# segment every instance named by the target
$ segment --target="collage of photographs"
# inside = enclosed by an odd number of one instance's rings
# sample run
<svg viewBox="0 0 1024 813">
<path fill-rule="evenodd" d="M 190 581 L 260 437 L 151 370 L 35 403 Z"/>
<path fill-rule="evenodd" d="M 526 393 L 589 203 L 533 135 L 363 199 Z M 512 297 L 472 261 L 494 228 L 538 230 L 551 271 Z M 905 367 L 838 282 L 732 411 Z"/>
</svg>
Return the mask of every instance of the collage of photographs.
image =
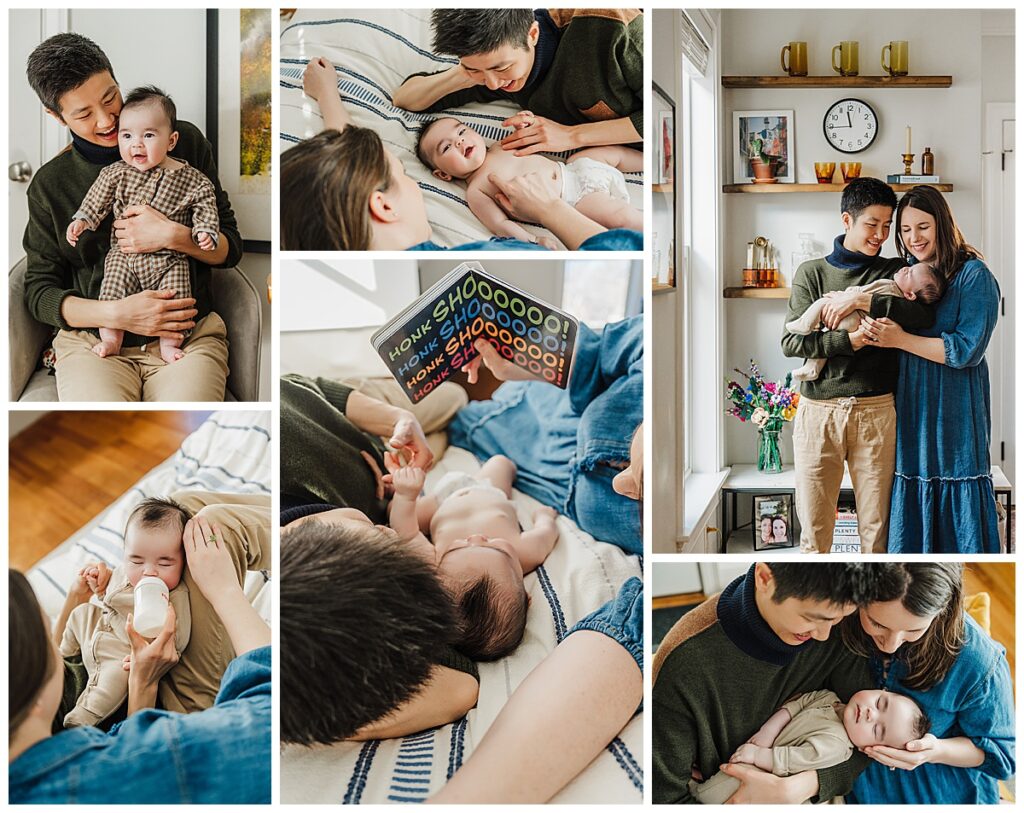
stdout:
<svg viewBox="0 0 1024 813">
<path fill-rule="evenodd" d="M 7 10 L 8 265 L 7 548 L 8 805 L 205 804 L 285 807 L 330 804 L 1016 804 L 1015 265 L 1015 8 L 801 8 L 148 8 L 108 6 Z"/>
</svg>

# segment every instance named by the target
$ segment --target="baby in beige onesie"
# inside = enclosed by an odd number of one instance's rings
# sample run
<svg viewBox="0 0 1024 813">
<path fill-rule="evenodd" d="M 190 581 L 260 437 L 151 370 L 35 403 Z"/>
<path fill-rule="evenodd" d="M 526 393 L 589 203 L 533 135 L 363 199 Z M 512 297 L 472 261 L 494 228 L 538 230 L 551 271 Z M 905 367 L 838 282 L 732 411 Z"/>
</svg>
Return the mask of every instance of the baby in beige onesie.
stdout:
<svg viewBox="0 0 1024 813">
<path fill-rule="evenodd" d="M 182 578 L 185 562 L 183 531 L 191 513 L 172 501 L 150 498 L 139 504 L 130 515 L 126 524 L 124 562 L 111 572 L 105 565 L 94 565 L 85 569 L 84 574 L 98 604 L 92 601 L 78 606 L 71 612 L 64 630 L 60 652 L 65 658 L 80 655 L 89 677 L 86 688 L 64 720 L 65 728 L 97 724 L 115 712 L 127 697 L 129 673 L 124 667 L 125 658 L 132 652 L 126 626 L 127 618 L 134 610 L 134 587 L 144 576 L 159 577 L 167 587 L 169 603 L 173 606 L 176 620 L 175 647 L 180 656 L 190 638 L 191 618 L 188 589 Z"/>
<path fill-rule="evenodd" d="M 910 697 L 881 690 L 859 691 L 844 705 L 832 691 L 822 690 L 799 695 L 774 713 L 758 731 L 732 755 L 730 762 L 750 764 L 779 776 L 787 776 L 807 770 L 818 770 L 845 762 L 856 748 L 881 745 L 903 748 L 912 740 L 921 738 L 929 731 L 929 718 Z M 691 780 L 690 788 L 695 798 L 702 804 L 723 804 L 739 787 L 739 781 L 719 771 L 702 784 Z"/>
<path fill-rule="evenodd" d="M 876 294 L 901 297 L 911 301 L 918 300 L 926 304 L 937 302 L 944 294 L 947 283 L 941 272 L 924 262 L 898 270 L 892 279 L 883 278 L 862 286 L 850 286 L 844 290 L 848 293 Z M 808 335 L 817 330 L 821 322 L 822 312 L 829 299 L 823 296 L 816 300 L 798 319 L 788 322 L 785 327 L 788 332 L 798 335 Z M 812 381 L 817 379 L 826 363 L 826 358 L 806 358 L 802 366 L 793 371 L 793 379 L 800 381 Z M 863 317 L 867 314 L 862 310 L 857 310 L 844 318 L 837 328 L 852 333 L 859 328 Z"/>
</svg>

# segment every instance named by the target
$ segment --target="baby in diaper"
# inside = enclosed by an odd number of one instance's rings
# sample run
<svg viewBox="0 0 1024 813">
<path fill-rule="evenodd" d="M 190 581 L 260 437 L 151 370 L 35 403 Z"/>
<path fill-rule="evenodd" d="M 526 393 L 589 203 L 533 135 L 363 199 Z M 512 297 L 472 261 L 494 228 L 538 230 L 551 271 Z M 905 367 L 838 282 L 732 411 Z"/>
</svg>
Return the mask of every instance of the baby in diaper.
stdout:
<svg viewBox="0 0 1024 813">
<path fill-rule="evenodd" d="M 551 193 L 560 197 L 592 220 L 609 229 L 622 228 L 643 230 L 643 216 L 641 211 L 631 206 L 623 172 L 641 171 L 643 159 L 642 152 L 623 146 L 604 146 L 585 149 L 574 154 L 563 164 L 539 154 L 517 156 L 496 143 L 488 149 L 481 135 L 458 119 L 445 117 L 433 120 L 420 130 L 416 151 L 420 159 L 441 180 L 459 179 L 467 182 L 466 201 L 474 215 L 494 234 L 542 244 L 549 248 L 560 247 L 550 237 L 537 238 L 511 219 L 496 201 L 497 190 L 488 177 L 493 174 L 505 179 L 535 172 L 546 182 Z"/>
<path fill-rule="evenodd" d="M 522 531 L 510 496 L 517 466 L 505 456 L 491 457 L 475 476 L 453 471 L 443 476 L 430 496 L 420 497 L 426 475 L 422 468 L 405 466 L 390 452 L 385 459 L 395 491 L 390 507 L 390 527 L 403 537 L 419 544 L 423 555 L 433 564 L 454 601 L 461 626 L 457 648 L 475 660 L 494 660 L 511 653 L 519 644 L 524 634 L 529 600 L 523 583 L 524 575 L 541 566 L 558 541 L 555 510 L 542 506 L 534 512 L 532 529 Z"/>
<path fill-rule="evenodd" d="M 943 297 L 947 284 L 946 279 L 939 270 L 927 263 L 920 262 L 912 266 L 905 267 L 896 272 L 892 279 L 883 278 L 862 286 L 849 286 L 845 292 L 896 296 L 911 300 L 919 300 L 926 304 L 933 304 Z M 821 297 L 809 306 L 799 318 L 786 324 L 786 331 L 798 335 L 808 335 L 819 328 L 823 309 L 829 300 L 825 297 Z M 812 381 L 817 379 L 826 363 L 826 358 L 805 359 L 804 364 L 792 372 L 794 379 L 800 381 Z M 845 317 L 839 324 L 838 328 L 852 333 L 858 329 L 865 311 L 857 310 Z"/>
<path fill-rule="evenodd" d="M 112 571 L 102 564 L 87 566 L 81 573 L 99 603 L 88 602 L 73 609 L 65 627 L 60 648 L 62 656 L 71 658 L 80 654 L 89 677 L 86 687 L 64 720 L 65 728 L 97 724 L 115 712 L 127 698 L 129 673 L 124 667 L 125 658 L 132 652 L 125 622 L 134 610 L 134 588 L 145 576 L 156 576 L 165 583 L 176 620 L 175 647 L 180 656 L 190 639 L 191 619 L 188 588 L 181 579 L 185 564 L 183 540 L 184 527 L 190 518 L 188 510 L 170 500 L 151 498 L 143 501 L 131 513 L 126 524 L 124 562 Z"/>
<path fill-rule="evenodd" d="M 787 776 L 807 770 L 819 770 L 845 762 L 855 749 L 884 745 L 903 749 L 908 742 L 924 737 L 931 725 L 928 717 L 911 697 L 877 689 L 857 691 L 845 705 L 834 692 L 826 690 L 807 692 L 794 698 L 773 714 L 759 730 L 733 754 L 729 762 L 750 764 L 779 776 Z M 719 771 L 703 783 L 691 780 L 690 788 L 695 798 L 702 804 L 722 804 L 739 789 L 740 781 Z"/>
</svg>

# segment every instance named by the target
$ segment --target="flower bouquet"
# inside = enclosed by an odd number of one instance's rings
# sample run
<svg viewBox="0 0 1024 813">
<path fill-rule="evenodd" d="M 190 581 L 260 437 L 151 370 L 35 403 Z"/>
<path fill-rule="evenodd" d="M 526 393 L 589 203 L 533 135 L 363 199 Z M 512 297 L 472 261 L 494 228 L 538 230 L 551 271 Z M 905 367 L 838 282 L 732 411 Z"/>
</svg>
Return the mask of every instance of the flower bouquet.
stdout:
<svg viewBox="0 0 1024 813">
<path fill-rule="evenodd" d="M 727 381 L 727 399 L 732 405 L 725 411 L 743 422 L 749 421 L 758 427 L 758 471 L 778 472 L 782 470 L 781 454 L 779 438 L 784 422 L 790 421 L 795 417 L 800 395 L 791 387 L 792 375 L 788 373 L 784 382 L 765 381 L 755 361 L 751 359 L 748 372 L 737 369 L 733 370 L 748 380 L 745 388 L 736 381 Z"/>
</svg>

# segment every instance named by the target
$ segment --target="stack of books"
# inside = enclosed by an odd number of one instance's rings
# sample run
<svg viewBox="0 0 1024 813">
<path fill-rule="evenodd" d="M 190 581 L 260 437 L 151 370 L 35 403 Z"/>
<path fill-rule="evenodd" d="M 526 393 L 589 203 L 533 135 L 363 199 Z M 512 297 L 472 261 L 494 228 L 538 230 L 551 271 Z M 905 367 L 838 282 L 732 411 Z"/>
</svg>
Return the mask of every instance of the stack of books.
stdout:
<svg viewBox="0 0 1024 813">
<path fill-rule="evenodd" d="M 861 548 L 857 522 L 856 509 L 850 504 L 840 504 L 837 509 L 836 519 L 831 552 L 836 553 L 860 553 Z"/>
<path fill-rule="evenodd" d="M 889 174 L 887 177 L 887 183 L 892 184 L 936 184 L 940 183 L 940 176 L 936 175 L 913 175 Z"/>
</svg>

